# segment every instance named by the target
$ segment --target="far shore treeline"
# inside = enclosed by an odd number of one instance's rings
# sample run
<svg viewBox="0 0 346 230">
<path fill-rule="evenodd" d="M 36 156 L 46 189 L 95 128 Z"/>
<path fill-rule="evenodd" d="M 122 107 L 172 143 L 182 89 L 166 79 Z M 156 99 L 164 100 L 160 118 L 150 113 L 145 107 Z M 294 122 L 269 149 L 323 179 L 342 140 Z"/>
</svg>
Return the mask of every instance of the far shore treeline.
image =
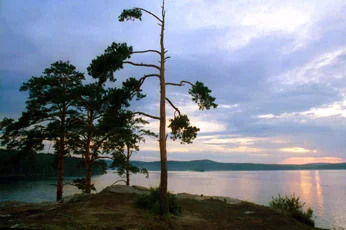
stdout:
<svg viewBox="0 0 346 230">
<path fill-rule="evenodd" d="M 346 163 L 318 163 L 300 164 L 302 165 L 294 164 L 276 164 L 236 163 L 224 163 L 205 159 L 203 160 L 179 161 L 168 161 L 168 171 L 192 171 L 196 172 L 215 171 L 260 171 L 299 170 L 346 170 Z M 150 171 L 160 171 L 160 161 L 144 162 L 146 161 L 131 161 L 132 165 L 145 168 Z M 104 160 L 109 167 L 113 163 L 109 160 Z"/>
<path fill-rule="evenodd" d="M 18 158 L 17 152 L 6 150 L 0 150 L 0 177 L 44 177 L 57 176 L 57 156 L 54 154 L 44 154 L 44 153 L 32 155 L 26 158 L 22 157 Z M 65 157 L 65 165 L 64 176 L 70 176 L 77 177 L 85 175 L 85 169 L 83 166 L 83 162 L 81 158 L 73 157 Z M 93 168 L 93 175 L 98 175 L 103 174 L 108 167 L 107 163 L 103 160 L 99 160 Z"/>
<path fill-rule="evenodd" d="M 346 170 L 346 163 L 316 163 L 299 165 L 269 164 L 237 163 L 224 163 L 207 160 L 195 160 L 191 161 L 168 161 L 168 171 L 193 171 L 197 172 L 214 171 L 259 171 L 282 170 Z M 29 158 L 18 158 L 16 152 L 5 150 L 0 150 L 0 177 L 36 177 L 57 176 L 57 160 L 55 154 L 47 154 L 43 153 L 33 155 Z M 85 175 L 85 170 L 82 159 L 77 157 L 65 157 L 65 165 L 64 176 L 74 176 L 76 177 Z M 92 175 L 97 175 L 104 174 L 106 170 L 112 168 L 112 160 L 98 160 L 93 169 Z M 160 162 L 158 161 L 151 162 L 135 161 L 131 161 L 132 165 L 152 171 L 160 171 Z"/>
<path fill-rule="evenodd" d="M 243 163 L 222 163 L 209 160 L 195 160 L 191 161 L 168 161 L 168 171 L 194 171 L 198 172 L 211 171 L 258 171 L 281 170 L 346 170 L 346 163 L 316 163 L 299 165 L 289 164 L 265 164 Z M 144 167 L 148 170 L 153 171 L 160 171 L 160 161 L 153 162 L 149 162 L 133 161 L 132 164 L 140 167 Z"/>
</svg>

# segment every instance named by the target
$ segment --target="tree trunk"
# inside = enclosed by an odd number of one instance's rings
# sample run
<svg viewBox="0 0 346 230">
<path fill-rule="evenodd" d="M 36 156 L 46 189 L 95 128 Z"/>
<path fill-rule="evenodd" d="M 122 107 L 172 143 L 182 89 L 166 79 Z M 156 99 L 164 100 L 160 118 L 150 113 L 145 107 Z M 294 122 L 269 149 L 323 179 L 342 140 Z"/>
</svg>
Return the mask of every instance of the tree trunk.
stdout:
<svg viewBox="0 0 346 230">
<path fill-rule="evenodd" d="M 86 172 L 85 187 L 85 191 L 83 191 L 87 194 L 90 194 L 91 192 L 91 183 L 92 169 L 90 161 L 89 160 L 88 167 L 87 169 L 86 167 Z"/>
<path fill-rule="evenodd" d="M 84 158 L 85 162 L 85 191 L 83 191 L 87 194 L 90 194 L 91 192 L 91 184 L 92 164 L 90 153 L 91 135 L 90 131 L 88 131 L 87 144 L 86 142 L 85 150 L 85 154 Z M 92 125 L 92 119 L 89 115 L 89 126 Z"/>
<path fill-rule="evenodd" d="M 57 189 L 57 193 L 56 200 L 59 201 L 62 199 L 63 191 L 63 179 L 64 170 L 63 172 L 64 167 L 64 163 L 65 143 L 65 116 L 64 114 L 61 118 L 61 133 L 59 142 L 58 157 L 58 170 Z"/>
<path fill-rule="evenodd" d="M 161 167 L 160 190 L 160 211 L 161 215 L 167 215 L 169 210 L 168 204 L 167 187 L 167 160 L 166 137 L 166 107 L 165 109 L 166 101 L 166 96 L 165 73 L 165 56 L 164 39 L 165 19 L 164 2 L 163 0 L 162 11 L 162 20 L 160 38 L 160 46 L 161 50 L 160 55 L 160 118 L 159 137 L 160 153 Z"/>
<path fill-rule="evenodd" d="M 85 154 L 85 190 L 84 192 L 88 194 L 92 193 L 91 192 L 91 180 L 92 170 L 90 157 L 90 153 L 86 153 L 88 154 Z M 89 152 L 89 150 L 86 151 Z"/>
<path fill-rule="evenodd" d="M 127 152 L 126 167 L 126 185 L 129 186 L 130 184 L 130 149 L 128 144 L 127 146 Z"/>
</svg>

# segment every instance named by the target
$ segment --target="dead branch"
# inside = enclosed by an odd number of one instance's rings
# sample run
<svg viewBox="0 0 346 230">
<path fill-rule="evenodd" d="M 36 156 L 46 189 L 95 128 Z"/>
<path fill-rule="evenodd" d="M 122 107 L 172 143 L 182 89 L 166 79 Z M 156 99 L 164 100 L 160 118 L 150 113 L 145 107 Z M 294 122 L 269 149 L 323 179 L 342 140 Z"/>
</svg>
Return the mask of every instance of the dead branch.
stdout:
<svg viewBox="0 0 346 230">
<path fill-rule="evenodd" d="M 155 50 L 144 50 L 142 51 L 133 51 L 132 54 L 134 54 L 147 53 L 151 52 L 156 53 L 160 55 L 161 53 L 159 51 Z"/>
<path fill-rule="evenodd" d="M 181 115 L 181 113 L 179 109 L 166 97 L 166 101 L 168 101 L 168 102 L 175 110 L 174 117 L 176 112 L 178 112 L 179 115 Z"/>
<path fill-rule="evenodd" d="M 166 82 L 166 85 L 179 86 L 184 86 L 185 84 L 184 83 L 188 84 L 192 86 L 194 86 L 194 84 L 192 84 L 192 83 L 188 81 L 183 80 L 179 83 L 176 83 Z"/>
<path fill-rule="evenodd" d="M 139 9 L 147 13 L 155 18 L 159 21 L 162 22 L 162 20 L 157 16 L 151 12 L 142 8 L 136 8 Z"/>
<path fill-rule="evenodd" d="M 147 67 L 155 68 L 159 70 L 160 70 L 160 67 L 156 65 L 150 64 L 136 63 L 129 61 L 124 61 L 123 64 L 128 64 L 136 66 Z"/>
<path fill-rule="evenodd" d="M 143 112 L 135 112 L 132 114 L 136 115 L 136 114 L 145 116 L 153 119 L 160 120 L 160 117 L 151 115 Z"/>
</svg>

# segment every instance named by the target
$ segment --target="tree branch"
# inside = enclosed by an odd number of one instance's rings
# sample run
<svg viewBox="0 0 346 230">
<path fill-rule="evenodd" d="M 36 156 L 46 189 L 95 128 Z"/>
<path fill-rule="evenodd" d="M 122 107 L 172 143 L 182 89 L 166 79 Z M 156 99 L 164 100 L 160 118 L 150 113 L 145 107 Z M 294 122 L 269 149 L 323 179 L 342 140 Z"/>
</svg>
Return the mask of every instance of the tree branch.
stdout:
<svg viewBox="0 0 346 230">
<path fill-rule="evenodd" d="M 151 115 L 146 113 L 140 112 L 135 112 L 132 114 L 136 115 L 136 114 L 145 116 L 153 119 L 160 120 L 160 117 Z"/>
<path fill-rule="evenodd" d="M 188 81 L 183 80 L 179 83 L 176 83 L 166 82 L 166 85 L 179 86 L 184 86 L 185 84 L 183 83 L 190 84 L 192 86 L 194 86 L 194 84 L 192 84 L 192 83 Z"/>
<path fill-rule="evenodd" d="M 150 64 L 136 63 L 129 61 L 124 61 L 123 64 L 130 64 L 135 66 L 148 67 L 156 68 L 156 69 L 160 70 L 160 67 L 156 65 Z"/>
<path fill-rule="evenodd" d="M 121 182 L 128 183 L 124 180 L 119 180 L 115 181 L 112 185 L 114 185 L 118 183 L 119 182 Z"/>
<path fill-rule="evenodd" d="M 96 143 L 93 148 L 93 152 L 97 152 L 98 150 L 104 142 L 105 141 L 111 136 L 109 135 L 105 135 L 102 139 L 97 141 L 97 145 Z M 98 159 L 99 159 L 100 156 L 98 156 L 92 155 L 93 160 Z"/>
<path fill-rule="evenodd" d="M 175 114 L 177 111 L 180 116 L 181 114 L 181 113 L 179 109 L 166 97 L 166 101 L 168 101 L 171 106 L 175 109 Z"/>
<path fill-rule="evenodd" d="M 143 77 L 139 79 L 139 83 L 137 87 L 137 90 L 140 88 L 146 79 L 147 78 L 151 77 L 155 77 L 160 78 L 160 75 L 158 74 L 146 74 L 148 75 L 144 75 Z"/>
<path fill-rule="evenodd" d="M 147 53 L 151 52 L 156 53 L 160 55 L 161 53 L 159 51 L 155 50 L 144 50 L 142 51 L 133 51 L 132 54 L 134 54 Z"/>
<path fill-rule="evenodd" d="M 143 11 L 157 19 L 158 21 L 162 22 L 162 20 L 157 16 L 151 12 L 142 8 L 136 8 L 142 10 Z"/>
<path fill-rule="evenodd" d="M 141 79 L 140 77 L 139 81 L 138 85 L 137 85 L 135 90 L 132 92 L 131 91 L 131 96 L 133 96 L 140 88 L 146 79 L 150 77 L 155 77 L 160 78 L 160 75 L 158 74 L 146 74 L 148 75 L 144 75 Z"/>
<path fill-rule="evenodd" d="M 147 78 L 151 77 L 155 77 L 160 78 L 160 75 L 158 74 L 146 74 L 148 75 L 144 75 L 141 79 L 140 77 L 139 81 L 143 81 Z"/>
</svg>

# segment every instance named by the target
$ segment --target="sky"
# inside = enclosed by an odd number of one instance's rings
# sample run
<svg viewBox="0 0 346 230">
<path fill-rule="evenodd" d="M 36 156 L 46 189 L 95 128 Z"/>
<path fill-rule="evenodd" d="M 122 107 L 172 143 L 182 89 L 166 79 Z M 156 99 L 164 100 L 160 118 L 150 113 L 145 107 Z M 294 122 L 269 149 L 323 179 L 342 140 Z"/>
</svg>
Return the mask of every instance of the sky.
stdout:
<svg viewBox="0 0 346 230">
<path fill-rule="evenodd" d="M 166 18 L 165 45 L 170 57 L 166 64 L 166 79 L 171 82 L 190 81 L 201 81 L 209 87 L 219 106 L 216 110 L 199 111 L 197 105 L 193 103 L 188 93 L 189 86 L 179 87 L 167 86 L 168 97 L 185 114 L 189 115 L 191 123 L 201 129 L 193 144 L 182 144 L 168 140 L 168 160 L 181 160 L 209 159 L 221 162 L 237 162 L 295 164 L 323 162 L 337 163 L 346 161 L 346 13 L 346 0 L 291 0 L 287 1 L 267 0 L 260 1 L 244 0 L 166 0 Z M 27 93 L 19 91 L 20 86 L 33 76 L 39 76 L 51 64 L 59 60 L 68 61 L 87 75 L 86 69 L 92 59 L 99 55 L 113 42 L 126 42 L 137 50 L 158 49 L 160 28 L 154 18 L 144 14 L 141 21 L 118 22 L 118 16 L 124 8 L 141 7 L 160 15 L 161 0 L 104 0 L 100 1 L 86 0 L 47 0 L 43 1 L 29 0 L 0 1 L 0 119 L 5 117 L 18 118 L 25 107 Z M 156 79 L 148 79 L 144 85 L 145 99 L 132 105 L 131 110 L 159 115 L 159 85 Z M 159 160 L 158 140 L 148 138 L 132 159 L 151 161 Z M 139 78 L 151 70 L 126 65 L 123 70 L 115 73 L 118 84 L 130 76 Z M 137 54 L 132 56 L 133 61 L 156 64 L 159 58 L 153 54 Z M 152 120 L 148 128 L 158 132 L 158 123 Z M 174 113 L 167 103 L 168 120 Z"/>
</svg>

